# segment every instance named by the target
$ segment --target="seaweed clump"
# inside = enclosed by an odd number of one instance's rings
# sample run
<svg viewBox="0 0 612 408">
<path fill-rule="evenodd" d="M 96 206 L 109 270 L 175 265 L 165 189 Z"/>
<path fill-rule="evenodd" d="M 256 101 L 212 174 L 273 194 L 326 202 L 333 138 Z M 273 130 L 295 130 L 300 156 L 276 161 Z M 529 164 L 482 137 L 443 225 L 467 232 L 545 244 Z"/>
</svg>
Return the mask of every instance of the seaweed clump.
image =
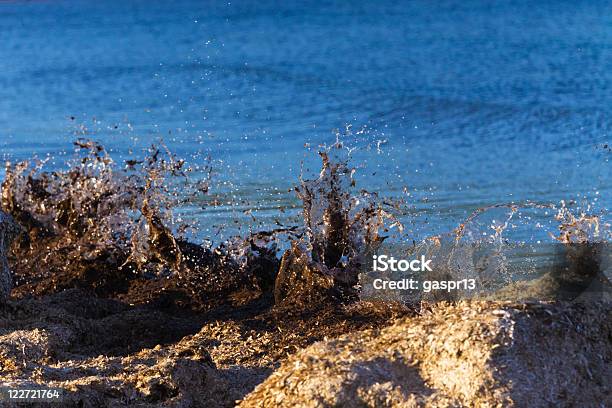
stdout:
<svg viewBox="0 0 612 408">
<path fill-rule="evenodd" d="M 318 342 L 290 356 L 283 364 L 240 403 L 239 407 L 283 407 L 308 406 L 307 402 L 315 401 L 322 406 L 404 407 L 495 406 L 521 407 L 576 406 L 607 406 L 610 402 L 609 384 L 604 380 L 612 374 L 610 339 L 612 329 L 609 305 L 595 304 L 588 306 L 563 303 L 551 304 L 460 301 L 454 304 L 440 302 L 421 315 L 399 319 L 386 328 L 361 331 Z"/>
</svg>

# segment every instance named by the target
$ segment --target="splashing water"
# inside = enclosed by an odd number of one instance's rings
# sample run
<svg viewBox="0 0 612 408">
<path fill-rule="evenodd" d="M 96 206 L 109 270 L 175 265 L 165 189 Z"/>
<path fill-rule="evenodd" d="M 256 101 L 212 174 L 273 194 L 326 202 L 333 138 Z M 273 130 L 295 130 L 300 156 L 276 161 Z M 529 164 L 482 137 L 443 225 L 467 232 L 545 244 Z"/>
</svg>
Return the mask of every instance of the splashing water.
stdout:
<svg viewBox="0 0 612 408">
<path fill-rule="evenodd" d="M 129 160 L 122 169 L 100 144 L 87 140 L 76 141 L 77 152 L 65 171 L 44 172 L 45 161 L 25 162 L 7 165 L 6 178 L 2 186 L 2 208 L 28 230 L 27 237 L 16 244 L 15 259 L 17 280 L 21 283 L 65 273 L 70 269 L 80 277 L 87 276 L 96 285 L 105 271 L 114 271 L 114 277 L 105 277 L 112 290 L 123 290 L 108 282 L 127 280 L 136 275 L 152 278 L 176 276 L 195 294 L 227 292 L 245 284 L 268 288 L 274 283 L 278 265 L 277 252 L 289 239 L 293 248 L 285 253 L 277 282 L 282 297 L 286 295 L 288 286 L 298 287 L 305 270 L 331 280 L 335 293 L 352 300 L 361 290 L 360 276 L 369 267 L 369 256 L 385 245 L 409 255 L 423 254 L 434 262 L 438 276 L 477 279 L 479 287 L 491 290 L 522 278 L 538 276 L 547 257 L 555 257 L 553 243 L 567 246 L 610 241 L 610 226 L 599 216 L 561 204 L 521 203 L 499 204 L 478 209 L 452 232 L 410 245 L 398 216 L 406 202 L 382 199 L 375 193 L 357 189 L 350 161 L 353 150 L 338 141 L 321 149 L 322 168 L 317 177 L 310 179 L 300 178 L 296 191 L 303 208 L 303 226 L 294 226 L 233 237 L 216 246 L 191 244 L 182 234 L 188 227 L 187 223 L 176 223 L 172 212 L 182 203 L 208 192 L 211 169 L 207 167 L 192 181 L 193 169 L 170 152 L 166 145 L 152 146 L 143 161 Z M 291 259 L 303 259 L 300 268 L 286 271 Z M 514 235 L 531 239 L 513 240 Z"/>
<path fill-rule="evenodd" d="M 165 223 L 169 225 L 173 224 L 171 213 L 173 202 L 164 178 L 184 176 L 181 169 L 184 163 L 176 161 L 172 154 L 168 152 L 166 157 L 161 157 L 159 150 L 154 147 L 146 162 L 140 163 L 143 167 L 141 172 L 120 169 L 101 145 L 90 140 L 80 140 L 75 143 L 77 150 L 75 158 L 69 161 L 67 171 L 43 172 L 45 162 L 39 160 L 33 164 L 26 161 L 15 165 L 7 164 L 6 177 L 2 187 L 2 207 L 29 229 L 32 240 L 48 237 L 63 237 L 58 246 L 64 248 L 73 247 L 84 259 L 93 259 L 104 253 L 120 254 L 131 253 L 131 258 L 138 259 L 152 252 L 152 246 L 138 243 L 143 241 L 154 244 L 155 237 L 149 237 L 154 229 Z"/>
<path fill-rule="evenodd" d="M 119 167 L 100 144 L 87 140 L 78 140 L 76 157 L 69 162 L 68 171 L 44 172 L 44 162 L 8 164 L 5 181 L 2 186 L 2 208 L 24 226 L 28 233 L 15 248 L 13 257 L 14 269 L 20 284 L 47 279 L 52 290 L 59 276 L 68 281 L 68 286 L 85 281 L 101 293 L 125 291 L 127 282 L 135 276 L 143 276 L 148 278 L 178 276 L 183 285 L 195 292 L 212 292 L 230 290 L 259 274 L 270 280 L 268 276 L 276 261 L 274 244 L 264 237 L 255 236 L 231 239 L 214 248 L 204 247 L 189 242 L 181 236 L 182 226 L 174 223 L 172 210 L 186 196 L 207 192 L 207 177 L 200 177 L 198 183 L 190 183 L 188 175 L 192 170 L 182 160 L 178 160 L 165 146 L 151 148 L 146 159 L 140 162 L 130 161 L 124 170 Z M 211 175 L 206 168 L 205 175 Z"/>
<path fill-rule="evenodd" d="M 379 200 L 377 195 L 363 190 L 354 192 L 355 183 L 353 177 L 355 169 L 349 167 L 351 150 L 346 147 L 338 140 L 333 146 L 323 148 L 319 153 L 322 159 L 322 167 L 318 178 L 310 180 L 301 179 L 296 191 L 303 204 L 304 234 L 294 244 L 294 248 L 284 260 L 286 264 L 291 264 L 290 259 L 308 259 L 300 262 L 302 270 L 285 271 L 282 267 L 279 273 L 279 281 L 285 286 L 297 286 L 303 273 L 318 274 L 332 278 L 334 287 L 342 298 L 353 298 L 359 290 L 359 275 L 369 255 L 379 247 L 386 237 L 380 234 L 395 228 L 400 232 L 404 229 L 393 213 L 393 208 L 389 203 Z M 277 293 L 277 301 L 281 300 L 291 289 L 282 287 Z M 313 288 L 304 287 L 299 291 L 308 292 Z"/>
<path fill-rule="evenodd" d="M 503 287 L 519 280 L 533 280 L 547 273 L 559 274 L 561 269 L 566 276 L 569 270 L 576 275 L 572 279 L 581 280 L 580 274 L 595 275 L 600 272 L 606 273 L 608 253 L 606 249 L 611 237 L 610 224 L 603 222 L 602 217 L 569 207 L 563 201 L 559 204 L 526 202 L 521 204 L 498 204 L 477 209 L 451 232 L 428 238 L 405 252 L 413 256 L 423 254 L 427 258 L 433 260 L 434 272 L 424 276 L 429 279 L 475 279 L 477 291 L 457 291 L 455 298 L 495 293 Z M 528 241 L 512 239 L 514 235 L 531 237 Z"/>
</svg>

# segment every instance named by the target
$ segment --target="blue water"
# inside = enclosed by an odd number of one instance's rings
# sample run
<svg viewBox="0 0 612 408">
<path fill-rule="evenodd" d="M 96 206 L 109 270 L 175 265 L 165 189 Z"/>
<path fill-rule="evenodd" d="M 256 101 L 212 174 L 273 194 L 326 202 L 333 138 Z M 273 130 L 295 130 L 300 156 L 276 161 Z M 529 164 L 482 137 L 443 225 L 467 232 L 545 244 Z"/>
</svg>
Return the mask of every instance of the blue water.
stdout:
<svg viewBox="0 0 612 408">
<path fill-rule="evenodd" d="M 140 154 L 143 148 L 161 138 L 177 154 L 197 164 L 210 154 L 215 164 L 215 184 L 212 192 L 233 205 L 189 210 L 209 231 L 231 219 L 244 229 L 274 224 L 274 219 L 291 222 L 299 204 L 290 189 L 298 181 L 302 161 L 307 175 L 317 169 L 316 145 L 335 141 L 334 129 L 352 128 L 343 139 L 357 147 L 358 186 L 400 197 L 404 186 L 409 188 L 414 221 L 411 232 L 416 238 L 449 230 L 477 207 L 499 202 L 585 200 L 598 211 L 607 211 L 612 203 L 610 152 L 603 146 L 612 142 L 612 3 L 605 1 L 572 2 L 376 1 L 251 2 L 159 1 L 70 1 L 0 2 L 0 156 L 6 161 L 51 155 L 50 166 L 60 166 L 78 135 L 101 140 L 118 160 Z M 253 218 L 242 211 L 254 207 Z"/>
</svg>

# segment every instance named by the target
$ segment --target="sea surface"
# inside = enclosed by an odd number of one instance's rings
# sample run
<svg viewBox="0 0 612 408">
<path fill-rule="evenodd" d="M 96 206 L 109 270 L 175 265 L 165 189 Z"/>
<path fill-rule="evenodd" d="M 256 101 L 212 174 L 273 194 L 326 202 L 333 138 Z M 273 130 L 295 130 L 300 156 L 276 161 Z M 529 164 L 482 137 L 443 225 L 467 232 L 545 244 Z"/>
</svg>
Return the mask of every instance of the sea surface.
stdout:
<svg viewBox="0 0 612 408">
<path fill-rule="evenodd" d="M 61 1 L 0 1 L 0 159 L 15 161 L 33 157 L 48 158 L 48 168 L 63 168 L 78 136 L 102 141 L 119 165 L 126 159 L 143 156 L 145 147 L 161 143 L 193 165 L 210 159 L 214 169 L 210 196 L 180 204 L 182 215 L 199 224 L 202 240 L 280 224 L 299 223 L 299 202 L 292 190 L 301 177 L 315 177 L 319 167 L 318 146 L 340 139 L 354 149 L 357 187 L 404 200 L 410 209 L 403 219 L 415 240 L 452 230 L 476 208 L 499 203 L 533 201 L 542 203 L 577 202 L 581 207 L 605 218 L 612 204 L 611 162 L 612 100 L 612 3 L 608 1 L 409 1 L 314 1 L 310 2 L 236 1 Z"/>
</svg>

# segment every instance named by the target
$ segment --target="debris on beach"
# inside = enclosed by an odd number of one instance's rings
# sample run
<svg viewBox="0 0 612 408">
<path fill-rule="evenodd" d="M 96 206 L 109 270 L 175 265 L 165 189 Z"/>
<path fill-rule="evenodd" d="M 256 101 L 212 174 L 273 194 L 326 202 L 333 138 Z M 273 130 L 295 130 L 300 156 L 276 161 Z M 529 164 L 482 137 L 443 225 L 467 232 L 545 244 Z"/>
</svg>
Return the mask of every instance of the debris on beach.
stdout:
<svg viewBox="0 0 612 408">
<path fill-rule="evenodd" d="M 404 318 L 383 329 L 362 331 L 317 343 L 291 356 L 267 379 L 242 401 L 241 407 L 361 406 L 367 407 L 430 406 L 606 406 L 612 403 L 609 380 L 612 376 L 612 351 L 610 344 L 612 333 L 612 312 L 609 305 L 596 305 L 482 302 L 460 302 L 456 304 L 438 303 L 421 316 Z"/>
<path fill-rule="evenodd" d="M 64 390 L 64 406 L 94 407 L 127 404 L 150 407 L 169 406 L 179 407 L 208 406 L 231 407 L 271 374 L 286 357 L 314 342 L 356 331 L 387 325 L 389 321 L 415 312 L 398 305 L 358 303 L 349 308 L 319 307 L 314 304 L 312 310 L 274 309 L 271 301 L 232 307 L 226 306 L 205 313 L 173 308 L 167 305 L 151 303 L 132 306 L 123 301 L 99 298 L 81 289 L 70 289 L 40 297 L 11 300 L 0 312 L 0 384 L 13 387 L 36 386 L 54 387 Z"/>
</svg>

